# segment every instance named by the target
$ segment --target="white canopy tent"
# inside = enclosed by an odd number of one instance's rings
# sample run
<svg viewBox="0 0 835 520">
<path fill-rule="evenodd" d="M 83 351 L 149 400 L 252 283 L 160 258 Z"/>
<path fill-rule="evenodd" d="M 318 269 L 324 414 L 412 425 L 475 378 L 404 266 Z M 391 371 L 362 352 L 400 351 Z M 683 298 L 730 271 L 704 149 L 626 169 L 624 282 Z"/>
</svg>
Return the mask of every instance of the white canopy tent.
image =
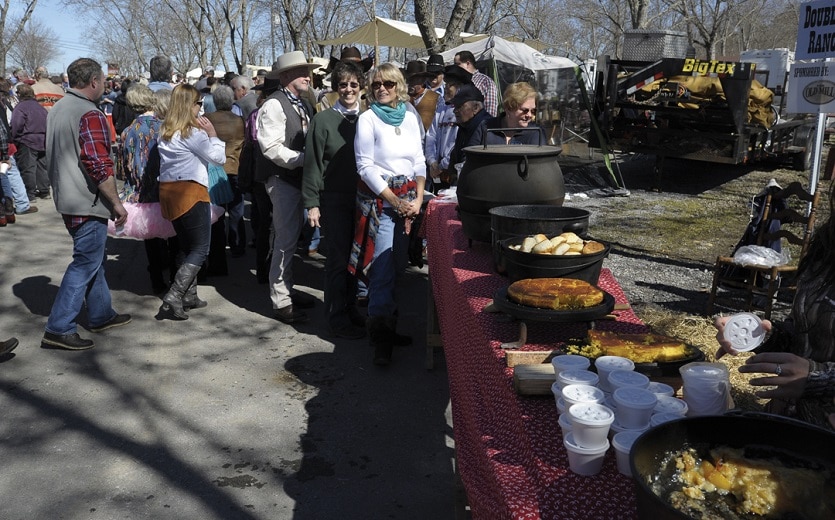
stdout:
<svg viewBox="0 0 835 520">
<path fill-rule="evenodd" d="M 545 55 L 535 48 L 523 42 L 513 42 L 497 36 L 491 36 L 474 42 L 468 42 L 442 53 L 445 63 L 452 63 L 455 54 L 464 50 L 472 52 L 477 61 L 484 61 L 495 60 L 520 66 L 533 71 L 567 68 L 573 68 L 578 65 L 571 60 L 563 57 Z"/>
<path fill-rule="evenodd" d="M 417 24 L 379 17 L 375 18 L 341 37 L 315 42 L 321 45 L 331 45 L 358 44 L 370 46 L 393 47 L 411 49 L 426 49 Z M 460 33 L 464 42 L 484 39 L 488 36 L 482 34 L 476 35 L 469 33 Z M 437 38 L 442 38 L 446 30 L 435 28 Z"/>
</svg>

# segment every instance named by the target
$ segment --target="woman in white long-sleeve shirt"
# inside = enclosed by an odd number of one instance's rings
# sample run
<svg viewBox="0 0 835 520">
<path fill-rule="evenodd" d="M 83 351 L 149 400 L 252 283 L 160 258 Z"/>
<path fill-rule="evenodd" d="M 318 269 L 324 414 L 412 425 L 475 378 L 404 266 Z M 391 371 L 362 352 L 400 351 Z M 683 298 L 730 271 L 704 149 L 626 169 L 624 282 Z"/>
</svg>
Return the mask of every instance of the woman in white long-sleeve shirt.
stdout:
<svg viewBox="0 0 835 520">
<path fill-rule="evenodd" d="M 160 311 L 160 316 L 181 320 L 188 319 L 187 309 L 206 307 L 206 302 L 197 298 L 196 277 L 209 252 L 211 220 L 211 206 L 208 189 L 208 162 L 223 164 L 226 159 L 224 142 L 219 139 L 211 122 L 204 117 L 197 117 L 201 107 L 200 94 L 192 85 L 183 84 L 176 86 L 172 92 L 168 114 L 161 127 L 161 134 L 158 144 L 160 155 L 160 203 L 163 216 L 171 221 L 177 234 L 181 254 L 184 258 L 163 301 Z"/>
<path fill-rule="evenodd" d="M 374 364 L 389 364 L 394 344 L 409 344 L 412 338 L 396 334 L 396 305 L 394 291 L 397 275 L 404 270 L 408 262 L 408 236 L 411 220 L 419 214 L 424 192 L 426 169 L 421 139 L 420 126 L 417 116 L 407 109 L 408 97 L 406 82 L 398 68 L 387 62 L 370 71 L 368 77 L 370 108 L 358 118 L 355 148 L 358 171 L 361 181 L 357 199 L 358 217 L 350 270 L 369 283 L 368 322 L 369 341 L 374 350 Z"/>
</svg>

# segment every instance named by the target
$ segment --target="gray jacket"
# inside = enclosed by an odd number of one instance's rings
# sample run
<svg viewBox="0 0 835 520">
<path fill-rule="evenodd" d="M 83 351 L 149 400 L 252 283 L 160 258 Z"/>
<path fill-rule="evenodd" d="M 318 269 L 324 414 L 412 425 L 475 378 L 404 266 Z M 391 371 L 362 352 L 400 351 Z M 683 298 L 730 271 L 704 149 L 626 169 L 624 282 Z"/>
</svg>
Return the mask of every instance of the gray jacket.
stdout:
<svg viewBox="0 0 835 520">
<path fill-rule="evenodd" d="M 80 160 L 79 125 L 83 115 L 93 110 L 98 110 L 97 106 L 83 95 L 69 88 L 64 97 L 56 103 L 50 111 L 47 119 L 46 142 L 46 156 L 48 173 L 53 190 L 53 198 L 57 210 L 63 215 L 89 216 L 109 219 L 112 213 L 110 205 L 105 199 L 99 197 L 98 185 L 87 174 Z"/>
</svg>

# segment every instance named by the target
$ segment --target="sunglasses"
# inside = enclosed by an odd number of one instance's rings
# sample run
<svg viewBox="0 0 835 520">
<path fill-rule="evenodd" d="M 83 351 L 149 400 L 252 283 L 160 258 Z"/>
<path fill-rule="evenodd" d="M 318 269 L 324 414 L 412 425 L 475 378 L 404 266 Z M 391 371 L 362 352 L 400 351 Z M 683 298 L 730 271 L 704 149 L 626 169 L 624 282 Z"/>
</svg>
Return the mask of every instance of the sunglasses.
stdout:
<svg viewBox="0 0 835 520">
<path fill-rule="evenodd" d="M 396 87 L 398 84 L 394 81 L 384 81 L 382 82 L 376 81 L 371 83 L 371 88 L 375 91 L 381 88 L 381 87 L 385 87 L 386 90 L 390 90 Z"/>
<path fill-rule="evenodd" d="M 355 89 L 359 88 L 359 86 L 360 86 L 358 82 L 338 82 L 338 87 L 342 89 L 350 87 L 350 88 Z"/>
<path fill-rule="evenodd" d="M 527 108 L 519 108 L 518 111 L 523 115 L 529 114 L 529 113 L 533 115 L 535 111 L 535 109 Z"/>
<path fill-rule="evenodd" d="M 198 100 L 193 104 L 197 105 L 201 105 L 203 104 L 203 100 L 201 99 L 202 100 Z"/>
</svg>

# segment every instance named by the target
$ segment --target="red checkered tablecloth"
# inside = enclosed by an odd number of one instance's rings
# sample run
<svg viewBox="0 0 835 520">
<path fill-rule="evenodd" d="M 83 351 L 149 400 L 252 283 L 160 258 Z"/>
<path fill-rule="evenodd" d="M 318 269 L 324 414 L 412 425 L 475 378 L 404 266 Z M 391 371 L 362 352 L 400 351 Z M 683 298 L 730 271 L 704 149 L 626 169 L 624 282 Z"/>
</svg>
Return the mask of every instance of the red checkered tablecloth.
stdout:
<svg viewBox="0 0 835 520">
<path fill-rule="evenodd" d="M 503 315 L 483 312 L 498 289 L 508 285 L 508 280 L 494 271 L 490 245 L 474 242 L 470 245 L 462 230 L 455 204 L 436 200 L 429 203 L 424 222 L 430 275 L 448 369 L 457 463 L 474 518 L 555 519 L 628 519 L 636 517 L 636 504 L 632 481 L 617 472 L 613 449 L 608 453 L 601 473 L 592 477 L 579 476 L 570 471 L 553 398 L 544 396 L 520 396 L 512 389 L 513 369 L 508 367 L 500 343 L 519 339 L 518 324 L 510 322 Z M 528 322 L 528 349 L 539 350 L 555 347 L 568 339 L 585 337 L 587 323 L 564 324 Z M 620 311 L 616 321 L 597 321 L 597 329 L 639 333 L 648 330 L 631 311 Z M 603 268 L 598 285 L 614 296 L 618 303 L 627 303 L 626 297 L 610 271 Z"/>
</svg>

